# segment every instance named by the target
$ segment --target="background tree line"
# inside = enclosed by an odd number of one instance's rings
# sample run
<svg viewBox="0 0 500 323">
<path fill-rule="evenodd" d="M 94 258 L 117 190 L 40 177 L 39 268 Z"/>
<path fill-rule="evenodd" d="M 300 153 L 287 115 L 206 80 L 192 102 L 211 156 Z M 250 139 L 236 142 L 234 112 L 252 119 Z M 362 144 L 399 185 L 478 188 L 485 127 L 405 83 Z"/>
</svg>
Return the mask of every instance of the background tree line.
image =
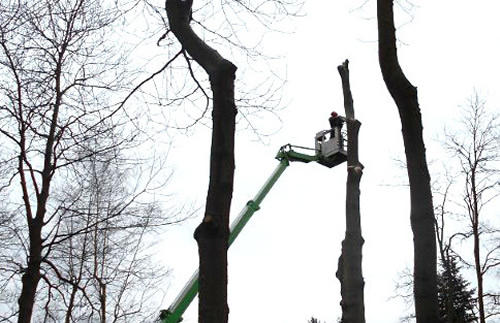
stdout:
<svg viewBox="0 0 500 323">
<path fill-rule="evenodd" d="M 121 46 L 111 37 L 125 21 L 127 12 L 133 9 L 133 4 L 81 0 L 77 1 L 50 1 L 4 1 L 0 9 L 0 73 L 2 77 L 0 88 L 0 102 L 2 225 L 0 229 L 0 300 L 2 321 L 35 322 L 142 321 L 155 317 L 160 301 L 168 269 L 152 258 L 154 233 L 163 226 L 177 222 L 184 217 L 155 192 L 167 182 L 168 172 L 164 167 L 165 157 L 144 153 L 152 142 L 142 127 L 146 125 L 140 111 L 124 108 L 124 98 L 135 75 L 127 66 L 128 46 Z"/>
</svg>

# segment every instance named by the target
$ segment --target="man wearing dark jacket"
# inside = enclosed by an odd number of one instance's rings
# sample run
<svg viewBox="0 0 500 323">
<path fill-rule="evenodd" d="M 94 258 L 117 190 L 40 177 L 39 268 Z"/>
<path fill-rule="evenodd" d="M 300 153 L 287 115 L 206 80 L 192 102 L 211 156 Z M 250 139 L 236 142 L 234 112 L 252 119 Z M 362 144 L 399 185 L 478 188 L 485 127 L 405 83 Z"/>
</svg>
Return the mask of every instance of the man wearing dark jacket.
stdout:
<svg viewBox="0 0 500 323">
<path fill-rule="evenodd" d="M 333 138 L 335 136 L 335 132 L 334 130 L 335 128 L 339 128 L 339 134 L 343 125 L 343 121 L 335 111 L 333 111 L 329 119 L 330 126 L 332 130 L 331 131 L 331 137 L 329 138 Z"/>
</svg>

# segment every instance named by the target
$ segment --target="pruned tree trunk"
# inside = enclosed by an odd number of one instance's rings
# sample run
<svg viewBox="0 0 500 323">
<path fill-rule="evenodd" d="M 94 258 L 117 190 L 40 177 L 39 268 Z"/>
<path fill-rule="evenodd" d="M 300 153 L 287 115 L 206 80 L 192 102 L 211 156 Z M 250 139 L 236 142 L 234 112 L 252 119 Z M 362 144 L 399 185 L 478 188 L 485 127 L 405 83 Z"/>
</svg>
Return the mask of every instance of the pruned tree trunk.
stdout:
<svg viewBox="0 0 500 323">
<path fill-rule="evenodd" d="M 198 242 L 200 262 L 199 295 L 199 323 L 223 323 L 228 321 L 227 288 L 227 254 L 229 234 L 229 215 L 233 189 L 234 161 L 234 142 L 235 120 L 236 111 L 234 101 L 234 69 L 231 65 L 223 68 L 211 81 L 214 97 L 212 144 L 210 162 L 210 179 L 204 219 L 195 232 L 195 238 Z"/>
<path fill-rule="evenodd" d="M 236 66 L 206 44 L 194 33 L 190 26 L 190 20 L 192 0 L 166 0 L 166 7 L 171 29 L 189 55 L 208 73 L 213 94 L 213 126 L 210 161 L 210 178 L 204 219 L 195 232 L 195 238 L 198 244 L 200 261 L 199 268 L 199 323 L 224 323 L 228 322 L 227 287 L 227 255 L 229 232 L 229 215 L 233 189 L 234 169 L 234 142 L 236 107 L 234 99 L 234 83 Z"/>
<path fill-rule="evenodd" d="M 360 191 L 359 186 L 362 175 L 363 167 L 358 158 L 358 134 L 361 123 L 355 119 L 352 95 L 350 88 L 349 80 L 348 59 L 338 68 L 341 77 L 344 95 L 344 101 L 347 123 L 347 135 L 348 139 L 347 150 L 347 166 L 348 174 L 346 188 L 346 232 L 344 241 L 342 243 L 342 251 L 339 261 L 337 276 L 341 284 L 341 296 L 342 318 L 341 322 L 350 323 L 365 323 L 364 298 L 364 280 L 362 274 L 362 248 L 364 241 L 361 232 L 360 209 Z"/>
<path fill-rule="evenodd" d="M 409 81 L 404 74 L 398 61 L 396 43 L 393 8 L 393 0 L 378 0 L 377 5 L 379 57 L 380 66 L 385 83 L 398 108 L 402 125 L 402 129 L 410 188 L 411 208 L 410 216 L 414 245 L 414 290 L 416 319 L 418 323 L 430 323 L 439 321 L 437 292 L 436 245 L 436 236 L 434 226 L 434 214 L 430 182 L 422 131 L 422 123 L 417 94 L 417 90 Z"/>
</svg>

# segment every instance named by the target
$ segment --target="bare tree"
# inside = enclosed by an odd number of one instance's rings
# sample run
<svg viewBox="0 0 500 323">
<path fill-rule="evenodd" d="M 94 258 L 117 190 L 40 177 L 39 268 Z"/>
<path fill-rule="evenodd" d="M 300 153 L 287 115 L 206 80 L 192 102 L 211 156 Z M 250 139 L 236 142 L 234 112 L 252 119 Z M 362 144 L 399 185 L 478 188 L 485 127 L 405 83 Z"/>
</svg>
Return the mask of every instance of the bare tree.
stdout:
<svg viewBox="0 0 500 323">
<path fill-rule="evenodd" d="M 79 167 L 85 163 L 91 161 L 116 165 L 125 161 L 115 152 L 134 149 L 141 133 L 137 128 L 127 125 L 134 113 L 125 113 L 123 106 L 110 103 L 110 94 L 122 90 L 125 78 L 123 52 L 105 37 L 121 19 L 122 11 L 113 5 L 94 0 L 60 1 L 2 1 L 0 7 L 0 71 L 3 81 L 0 85 L 0 131 L 2 174 L 0 192 L 10 197 L 4 206 L 6 226 L 2 227 L 0 234 L 8 240 L 10 247 L 0 250 L 2 303 L 17 298 L 19 308 L 13 308 L 12 316 L 2 318 L 10 321 L 16 315 L 18 322 L 30 322 L 35 315 L 38 321 L 62 321 L 60 314 L 64 311 L 67 321 L 73 321 L 78 301 L 85 303 L 93 309 L 88 315 L 99 315 L 101 319 L 114 308 L 113 318 L 119 318 L 124 312 L 119 306 L 126 303 L 111 298 L 125 296 L 125 286 L 123 281 L 110 279 L 104 268 L 113 268 L 110 262 L 119 262 L 122 267 L 144 257 L 142 231 L 151 219 L 146 213 L 155 214 L 157 210 L 137 207 L 139 189 L 128 192 L 129 198 L 102 206 L 103 201 L 94 201 L 91 209 L 89 190 L 72 186 L 72 175 L 79 170 L 82 178 L 95 179 Z M 109 247 L 123 240 L 128 227 L 137 227 L 135 240 L 128 236 L 128 248 Z M 128 216 L 129 212 L 145 212 L 143 221 L 121 222 L 117 220 L 119 216 Z M 100 305 L 96 306 L 91 298 L 99 294 Z M 93 283 L 98 293 L 86 292 Z M 122 293 L 109 295 L 111 287 Z M 130 268 L 128 275 L 132 278 L 136 268 Z M 83 246 L 95 246 L 93 253 Z M 94 265 L 91 271 L 88 262 L 91 258 Z M 90 202 L 86 209 L 82 206 L 83 201 Z M 96 207 L 110 214 L 96 212 Z M 94 272 L 92 279 L 88 278 L 88 272 Z M 129 179 L 121 177 L 122 184 Z M 115 233 L 122 228 L 122 235 Z"/>
<path fill-rule="evenodd" d="M 442 201 L 436 205 L 435 215 L 436 217 L 435 224 L 436 228 L 437 244 L 441 264 L 444 270 L 442 276 L 446 277 L 448 282 L 452 280 L 452 274 L 450 250 L 452 237 L 447 241 L 445 235 L 445 227 L 446 219 L 449 214 L 447 211 L 446 204 L 451 184 L 450 178 L 446 176 L 447 180 L 444 190 L 440 193 L 442 196 Z M 448 284 L 443 284 L 444 290 L 439 291 L 437 292 L 446 295 L 445 299 L 446 301 L 446 312 L 447 322 L 455 322 L 458 318 L 453 306 L 454 300 L 452 292 L 453 287 Z M 439 278 L 438 283 L 439 285 Z"/>
<path fill-rule="evenodd" d="M 410 188 L 411 209 L 410 216 L 414 245 L 414 286 L 415 308 L 417 322 L 422 323 L 438 322 L 437 276 L 435 220 L 431 190 L 430 179 L 426 157 L 423 135 L 421 115 L 418 101 L 417 90 L 406 77 L 398 61 L 396 42 L 396 32 L 394 23 L 393 0 L 377 0 L 377 6 L 379 61 L 384 81 L 398 108 L 401 120 Z"/>
<path fill-rule="evenodd" d="M 467 109 L 463 109 L 460 131 L 452 134 L 446 134 L 444 144 L 451 157 L 459 161 L 459 171 L 454 177 L 455 181 L 460 180 L 463 186 L 462 203 L 456 202 L 463 207 L 464 217 L 468 223 L 466 231 L 456 233 L 452 237 L 472 240 L 473 258 L 472 262 L 466 255 L 459 255 L 463 262 L 474 269 L 477 283 L 477 299 L 480 322 L 485 322 L 489 317 L 500 314 L 500 310 L 494 308 L 498 292 L 486 291 L 484 280 L 487 275 L 499 268 L 500 264 L 500 247 L 498 235 L 500 231 L 496 226 L 495 222 L 488 220 L 488 210 L 484 208 L 499 195 L 498 185 L 500 177 L 499 165 L 500 159 L 500 126 L 497 115 L 488 112 L 485 106 L 485 101 L 481 99 L 477 92 L 470 99 Z M 487 303 L 491 303 L 490 310 L 486 308 Z"/>
<path fill-rule="evenodd" d="M 166 0 L 166 8 L 171 30 L 176 36 L 183 48 L 208 74 L 213 94 L 213 126 L 210 161 L 210 179 L 204 218 L 202 222 L 195 231 L 195 238 L 198 243 L 200 261 L 199 270 L 199 322 L 214 323 L 227 323 L 229 309 L 227 303 L 227 254 L 229 234 L 229 220 L 234 178 L 234 146 L 236 107 L 234 99 L 234 83 L 236 68 L 234 64 L 224 58 L 195 34 L 190 25 L 193 1 Z"/>
<path fill-rule="evenodd" d="M 477 318 L 474 312 L 474 307 L 476 303 L 473 297 L 475 290 L 469 288 L 470 283 L 461 276 L 461 268 L 457 262 L 458 258 L 454 252 L 452 242 L 457 236 L 456 232 L 447 237 L 445 227 L 451 227 L 450 223 L 452 219 L 452 212 L 450 212 L 448 205 L 450 192 L 453 184 L 453 179 L 448 171 L 445 177 L 446 181 L 444 187 L 436 189 L 435 196 L 441 196 L 441 201 L 437 201 L 435 210 L 436 220 L 437 243 L 441 270 L 438 274 L 438 299 L 440 308 L 440 317 L 443 322 L 476 322 Z"/>
<path fill-rule="evenodd" d="M 158 203 L 148 201 L 143 196 L 148 192 L 130 185 L 137 182 L 133 164 L 124 165 L 123 161 L 128 160 L 116 150 L 100 155 L 94 155 L 82 164 L 70 175 L 71 183 L 69 190 L 55 193 L 55 199 L 60 200 L 61 209 L 57 223 L 59 228 L 52 242 L 51 262 L 57 267 L 58 278 L 50 279 L 45 288 L 52 289 L 53 300 L 47 300 L 42 313 L 50 313 L 52 319 L 43 321 L 64 322 L 92 321 L 107 322 L 132 322 L 152 320 L 162 298 L 160 287 L 168 272 L 165 268 L 153 261 L 149 245 L 157 240 L 152 237 L 159 228 L 176 220 L 170 214 L 166 214 Z M 121 162 L 109 162 L 117 159 Z"/>
<path fill-rule="evenodd" d="M 346 231 L 345 238 L 342 243 L 342 252 L 339 259 L 337 276 L 341 283 L 342 307 L 342 322 L 365 323 L 364 306 L 364 282 L 362 274 L 362 248 L 364 241 L 361 233 L 360 202 L 359 203 L 360 193 L 359 185 L 362 175 L 363 167 L 358 158 L 358 134 L 361 123 L 355 118 L 354 109 L 349 77 L 348 59 L 343 64 L 338 67 L 342 82 L 347 123 L 347 133 L 348 139 L 347 168 L 348 174 L 346 188 Z"/>
<path fill-rule="evenodd" d="M 234 142 L 237 112 L 236 105 L 235 81 L 236 65 L 218 52 L 214 47 L 220 50 L 230 50 L 234 57 L 239 58 L 234 52 L 242 51 L 247 64 L 257 57 L 263 57 L 262 53 L 255 50 L 259 46 L 248 46 L 243 43 L 236 29 L 238 22 L 243 22 L 245 17 L 257 22 L 257 28 L 269 28 L 270 22 L 279 14 L 290 14 L 287 10 L 295 2 L 269 1 L 258 1 L 254 3 L 237 1 L 223 1 L 218 7 L 209 1 L 200 1 L 199 7 L 193 7 L 193 0 L 166 0 L 166 9 L 168 20 L 167 31 L 162 39 L 167 37 L 170 32 L 175 35 L 182 48 L 180 52 L 184 58 L 190 75 L 194 79 L 195 89 L 192 93 L 201 92 L 206 99 L 206 103 L 201 115 L 194 123 L 200 121 L 209 109 L 210 102 L 213 102 L 212 115 L 212 137 L 210 161 L 210 177 L 204 217 L 202 222 L 195 231 L 195 238 L 198 244 L 200 260 L 199 275 L 199 322 L 216 323 L 227 322 L 229 309 L 227 303 L 227 255 L 229 232 L 229 216 L 233 189 L 234 167 Z M 270 91 L 240 90 L 238 102 L 240 107 L 265 109 L 274 97 L 276 87 Z M 196 62 L 204 71 L 208 77 L 208 82 L 199 81 L 200 77 L 191 61 Z M 208 84 L 211 90 L 205 90 L 203 84 Z M 217 27 L 209 27 L 215 20 Z M 246 114 L 242 112 L 243 117 L 248 119 Z M 258 86 L 262 86 L 263 82 L 258 82 Z M 214 35 L 216 40 L 210 42 Z M 249 122 L 251 128 L 257 129 Z M 220 43 L 226 44 L 225 49 Z M 219 21 L 213 17 L 220 17 Z M 246 33 L 238 29 L 241 34 Z"/>
</svg>

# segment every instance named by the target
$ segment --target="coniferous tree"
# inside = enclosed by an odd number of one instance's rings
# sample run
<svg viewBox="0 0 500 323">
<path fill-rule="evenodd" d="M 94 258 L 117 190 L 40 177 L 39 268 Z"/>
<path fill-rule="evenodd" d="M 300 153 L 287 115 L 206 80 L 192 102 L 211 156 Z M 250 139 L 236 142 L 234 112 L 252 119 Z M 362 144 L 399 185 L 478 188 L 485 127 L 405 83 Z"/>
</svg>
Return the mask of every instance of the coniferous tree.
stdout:
<svg viewBox="0 0 500 323">
<path fill-rule="evenodd" d="M 475 302 L 474 296 L 475 290 L 470 288 L 469 287 L 470 283 L 460 275 L 460 268 L 455 257 L 446 257 L 446 259 L 441 261 L 441 270 L 437 277 L 438 287 L 438 297 L 440 318 L 440 322 L 453 323 L 459 323 L 476 322 L 477 318 L 474 312 L 476 300 Z"/>
</svg>

